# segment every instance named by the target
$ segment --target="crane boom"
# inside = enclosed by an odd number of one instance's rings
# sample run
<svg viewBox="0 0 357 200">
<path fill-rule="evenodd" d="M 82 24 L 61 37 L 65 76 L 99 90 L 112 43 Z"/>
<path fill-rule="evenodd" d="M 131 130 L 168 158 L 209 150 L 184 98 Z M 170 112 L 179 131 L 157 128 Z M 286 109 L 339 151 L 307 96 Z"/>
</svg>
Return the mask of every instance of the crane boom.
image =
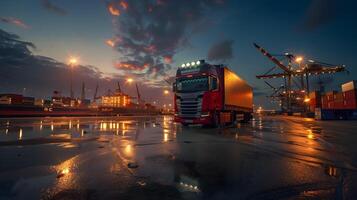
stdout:
<svg viewBox="0 0 357 200">
<path fill-rule="evenodd" d="M 264 81 L 265 83 L 266 84 L 271 88 L 274 90 L 277 90 L 277 88 L 273 87 L 271 84 L 266 81 Z"/>
<path fill-rule="evenodd" d="M 117 83 L 118 89 L 117 87 L 117 92 L 120 93 L 122 92 L 120 85 L 120 84 L 119 80 Z"/>
<path fill-rule="evenodd" d="M 292 71 L 287 67 L 280 61 L 273 56 L 263 48 L 258 45 L 255 42 L 254 45 L 263 55 L 267 57 L 279 67 L 285 71 L 285 72 L 289 73 Z"/>
</svg>

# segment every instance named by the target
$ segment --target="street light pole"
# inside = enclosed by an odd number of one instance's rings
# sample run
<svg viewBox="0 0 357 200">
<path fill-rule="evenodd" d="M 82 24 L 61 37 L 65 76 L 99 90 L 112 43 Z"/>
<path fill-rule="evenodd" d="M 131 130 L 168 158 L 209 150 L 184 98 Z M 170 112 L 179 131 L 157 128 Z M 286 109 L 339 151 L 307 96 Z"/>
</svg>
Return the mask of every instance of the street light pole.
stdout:
<svg viewBox="0 0 357 200">
<path fill-rule="evenodd" d="M 70 96 L 72 100 L 74 98 L 73 85 L 73 67 L 71 63 L 70 66 Z"/>
<path fill-rule="evenodd" d="M 70 68 L 70 96 L 72 100 L 74 98 L 73 85 L 73 68 L 77 63 L 78 62 L 77 58 L 71 57 L 69 60 L 69 64 L 68 64 Z"/>
</svg>

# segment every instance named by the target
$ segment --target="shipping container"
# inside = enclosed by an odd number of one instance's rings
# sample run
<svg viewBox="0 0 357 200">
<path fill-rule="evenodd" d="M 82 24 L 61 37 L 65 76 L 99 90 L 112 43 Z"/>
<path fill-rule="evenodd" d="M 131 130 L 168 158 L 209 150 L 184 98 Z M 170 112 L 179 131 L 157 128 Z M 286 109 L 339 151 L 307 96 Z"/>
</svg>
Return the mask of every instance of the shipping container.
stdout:
<svg viewBox="0 0 357 200">
<path fill-rule="evenodd" d="M 22 104 L 27 105 L 34 105 L 35 101 L 35 98 L 33 97 L 23 97 Z"/>
<path fill-rule="evenodd" d="M 310 98 L 309 105 L 308 103 L 309 109 L 310 111 L 314 111 L 316 107 L 317 108 L 321 108 L 322 104 L 321 103 L 321 99 Z"/>
<path fill-rule="evenodd" d="M 357 100 L 357 96 L 356 93 L 357 95 L 357 90 L 351 90 L 343 92 L 343 96 L 345 100 Z"/>
<path fill-rule="evenodd" d="M 321 99 L 319 98 L 321 98 L 321 94 L 320 91 L 314 91 L 309 93 L 309 98 Z"/>
<path fill-rule="evenodd" d="M 22 104 L 23 98 L 23 96 L 18 94 L 0 94 L 0 96 L 2 99 L 6 99 L 11 103 L 9 104 L 16 105 Z"/>
<path fill-rule="evenodd" d="M 235 73 L 230 70 L 226 67 L 222 68 L 223 72 L 221 75 L 223 79 L 224 95 L 221 97 L 225 100 L 224 101 L 226 107 L 232 106 L 242 108 L 244 108 L 248 110 L 252 109 L 253 101 L 252 87 L 250 86 L 242 79 Z"/>
<path fill-rule="evenodd" d="M 321 120 L 335 120 L 336 118 L 334 111 L 335 110 L 326 109 L 322 109 L 321 112 Z"/>
<path fill-rule="evenodd" d="M 357 102 L 355 100 L 349 101 L 351 100 L 344 100 L 344 109 L 357 109 Z"/>
<path fill-rule="evenodd" d="M 342 101 L 337 101 L 339 102 L 334 102 L 333 108 L 331 109 L 345 109 L 344 106 L 344 102 Z"/>
<path fill-rule="evenodd" d="M 327 96 L 323 95 L 321 97 L 321 104 L 323 104 L 327 105 L 328 100 L 327 102 Z"/>
<path fill-rule="evenodd" d="M 355 80 L 349 82 L 348 83 L 342 84 L 342 92 L 350 91 L 351 90 L 355 90 L 357 89 L 356 86 L 357 81 Z"/>
<path fill-rule="evenodd" d="M 34 103 L 34 105 L 38 106 L 42 106 L 40 107 L 44 106 L 44 99 L 36 99 Z"/>
<path fill-rule="evenodd" d="M 315 109 L 315 119 L 320 120 L 357 120 L 357 109 L 319 109 Z"/>
<path fill-rule="evenodd" d="M 344 97 L 343 93 L 341 92 L 337 92 L 339 93 L 335 93 L 334 96 L 334 101 L 343 101 Z"/>
</svg>

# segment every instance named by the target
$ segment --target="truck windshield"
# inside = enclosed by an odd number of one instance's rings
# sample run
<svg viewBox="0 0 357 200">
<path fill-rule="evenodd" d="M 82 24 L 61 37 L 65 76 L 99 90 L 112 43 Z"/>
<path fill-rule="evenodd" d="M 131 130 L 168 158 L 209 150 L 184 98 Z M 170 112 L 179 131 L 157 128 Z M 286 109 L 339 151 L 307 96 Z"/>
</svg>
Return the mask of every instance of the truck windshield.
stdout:
<svg viewBox="0 0 357 200">
<path fill-rule="evenodd" d="M 183 78 L 178 80 L 176 84 L 177 84 L 177 91 L 180 92 L 190 92 L 203 91 L 207 91 L 208 89 L 208 77 L 195 77 L 191 78 Z"/>
</svg>

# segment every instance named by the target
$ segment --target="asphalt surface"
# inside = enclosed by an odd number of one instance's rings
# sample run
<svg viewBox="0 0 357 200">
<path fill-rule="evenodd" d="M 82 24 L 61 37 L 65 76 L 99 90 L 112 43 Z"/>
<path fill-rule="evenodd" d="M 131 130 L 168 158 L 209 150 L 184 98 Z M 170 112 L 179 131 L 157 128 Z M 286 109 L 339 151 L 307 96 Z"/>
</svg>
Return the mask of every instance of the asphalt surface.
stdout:
<svg viewBox="0 0 357 200">
<path fill-rule="evenodd" d="M 357 121 L 317 121 L 302 118 L 275 116 L 256 117 L 249 124 L 239 124 L 233 127 L 214 129 L 195 127 L 184 128 L 172 122 L 172 116 L 152 117 L 62 118 L 6 119 L 0 119 L 0 199 L 357 199 Z"/>
</svg>

